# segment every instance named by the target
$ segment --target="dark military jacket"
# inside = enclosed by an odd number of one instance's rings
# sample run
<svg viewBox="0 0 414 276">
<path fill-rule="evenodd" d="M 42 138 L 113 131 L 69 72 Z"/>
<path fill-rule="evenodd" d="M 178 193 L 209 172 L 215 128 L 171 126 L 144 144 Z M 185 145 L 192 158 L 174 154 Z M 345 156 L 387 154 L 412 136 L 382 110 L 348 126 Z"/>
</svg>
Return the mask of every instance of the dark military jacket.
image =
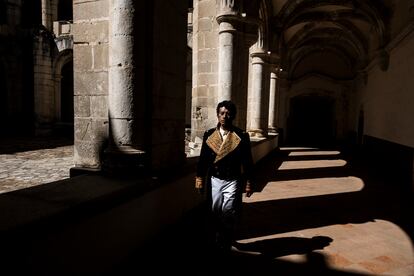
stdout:
<svg viewBox="0 0 414 276">
<path fill-rule="evenodd" d="M 197 177 L 215 176 L 220 179 L 227 180 L 250 180 L 253 166 L 253 161 L 251 152 L 250 139 L 248 133 L 236 127 L 232 127 L 224 141 L 224 143 L 218 128 L 212 128 L 204 133 L 203 141 L 199 160 L 197 168 Z"/>
</svg>

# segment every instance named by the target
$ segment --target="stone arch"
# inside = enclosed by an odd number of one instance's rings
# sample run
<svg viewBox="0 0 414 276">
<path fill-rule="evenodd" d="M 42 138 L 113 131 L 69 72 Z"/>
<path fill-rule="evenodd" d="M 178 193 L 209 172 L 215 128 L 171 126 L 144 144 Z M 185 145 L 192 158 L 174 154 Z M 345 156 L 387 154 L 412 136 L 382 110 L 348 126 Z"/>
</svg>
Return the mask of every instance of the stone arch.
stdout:
<svg viewBox="0 0 414 276">
<path fill-rule="evenodd" d="M 259 48 L 264 49 L 267 51 L 269 48 L 269 14 L 272 12 L 269 10 L 269 6 L 267 1 L 264 0 L 260 2 L 259 11 L 258 10 L 259 15 L 259 19 L 261 24 L 259 24 L 258 33 L 258 44 Z"/>
<path fill-rule="evenodd" d="M 55 114 L 56 122 L 61 125 L 65 126 L 66 125 L 71 127 L 73 124 L 73 58 L 73 54 L 72 50 L 68 49 L 59 53 L 59 54 L 55 60 L 54 67 L 55 91 Z"/>
</svg>

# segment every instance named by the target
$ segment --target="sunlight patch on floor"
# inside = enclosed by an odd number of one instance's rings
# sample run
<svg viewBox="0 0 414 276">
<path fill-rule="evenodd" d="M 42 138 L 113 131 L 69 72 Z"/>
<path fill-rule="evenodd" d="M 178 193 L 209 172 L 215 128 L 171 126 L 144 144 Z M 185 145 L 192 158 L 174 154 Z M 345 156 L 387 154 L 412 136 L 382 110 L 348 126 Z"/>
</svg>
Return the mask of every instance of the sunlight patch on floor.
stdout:
<svg viewBox="0 0 414 276">
<path fill-rule="evenodd" d="M 308 150 L 310 151 L 315 150 L 320 150 L 319 148 L 309 147 L 280 147 L 280 150 L 283 151 L 291 151 Z"/>
<path fill-rule="evenodd" d="M 293 151 L 289 153 L 289 156 L 312 156 L 329 155 L 338 155 L 341 153 L 338 151 Z"/>
<path fill-rule="evenodd" d="M 334 160 L 315 160 L 293 161 L 284 161 L 278 169 L 279 170 L 283 170 L 302 169 L 325 168 L 338 167 L 342 167 L 346 165 L 348 163 L 344 160 L 340 159 L 336 159 Z"/>
<path fill-rule="evenodd" d="M 314 266 L 325 267 L 339 271 L 373 275 L 392 275 L 411 276 L 414 266 L 414 256 L 413 243 L 405 231 L 397 225 L 389 221 L 377 219 L 360 223 L 353 222 L 351 217 L 348 223 L 340 224 L 335 224 L 314 228 L 304 229 L 296 231 L 238 240 L 241 255 L 246 248 L 245 254 L 262 255 L 279 260 L 294 263 L 308 263 Z"/>
<path fill-rule="evenodd" d="M 255 193 L 249 198 L 245 198 L 245 202 L 253 202 L 275 200 L 282 199 L 306 197 L 340 193 L 355 192 L 362 190 L 364 187 L 364 183 L 362 179 L 352 176 L 347 176 L 345 177 L 332 177 L 308 179 L 290 180 L 284 181 L 270 182 L 265 186 L 261 192 Z"/>
</svg>

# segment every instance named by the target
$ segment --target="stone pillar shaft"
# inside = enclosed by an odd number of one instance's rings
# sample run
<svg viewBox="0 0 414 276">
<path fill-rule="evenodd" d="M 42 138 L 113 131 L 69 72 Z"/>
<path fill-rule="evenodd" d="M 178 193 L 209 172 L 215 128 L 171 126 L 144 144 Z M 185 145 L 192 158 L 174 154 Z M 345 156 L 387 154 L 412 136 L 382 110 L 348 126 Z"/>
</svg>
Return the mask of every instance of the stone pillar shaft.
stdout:
<svg viewBox="0 0 414 276">
<path fill-rule="evenodd" d="M 277 131 L 277 112 L 278 114 L 277 105 L 277 76 L 275 72 L 271 71 L 270 76 L 270 83 L 269 104 L 269 132 L 276 133 Z"/>
<path fill-rule="evenodd" d="M 52 22 L 51 5 L 50 0 L 42 0 L 41 4 L 42 20 L 42 25 L 45 26 L 48 30 L 52 30 L 53 29 Z"/>
<path fill-rule="evenodd" d="M 108 96 L 110 125 L 112 138 L 116 146 L 131 146 L 135 143 L 133 141 L 134 103 L 134 87 L 135 83 L 134 66 L 134 17 L 135 13 L 132 0 L 114 0 L 110 15 L 111 28 L 109 52 L 109 91 Z"/>
<path fill-rule="evenodd" d="M 233 74 L 233 66 L 234 44 L 235 29 L 231 22 L 221 22 L 219 26 L 219 57 L 218 80 L 218 101 L 228 100 L 232 100 Z"/>
<path fill-rule="evenodd" d="M 107 163 L 106 167 L 118 169 L 123 171 L 138 164 L 127 164 L 121 160 L 123 159 L 131 161 L 132 157 L 143 153 L 142 146 L 137 140 L 137 136 L 136 121 L 137 117 L 135 105 L 137 104 L 138 92 L 136 88 L 137 80 L 135 59 L 135 43 L 136 39 L 135 28 L 136 5 L 133 0 L 113 0 L 110 10 L 110 25 L 109 48 L 109 76 L 108 105 L 110 141 L 108 150 Z"/>
<path fill-rule="evenodd" d="M 267 136 L 268 120 L 268 105 L 266 109 L 265 107 L 268 99 L 265 94 L 269 91 L 265 91 L 266 84 L 264 83 L 266 70 L 265 66 L 266 66 L 264 59 L 264 53 L 251 53 L 252 59 L 252 84 L 251 95 L 249 96 L 250 114 L 249 112 L 250 119 L 250 123 L 249 132 L 251 136 L 262 137 Z"/>
</svg>

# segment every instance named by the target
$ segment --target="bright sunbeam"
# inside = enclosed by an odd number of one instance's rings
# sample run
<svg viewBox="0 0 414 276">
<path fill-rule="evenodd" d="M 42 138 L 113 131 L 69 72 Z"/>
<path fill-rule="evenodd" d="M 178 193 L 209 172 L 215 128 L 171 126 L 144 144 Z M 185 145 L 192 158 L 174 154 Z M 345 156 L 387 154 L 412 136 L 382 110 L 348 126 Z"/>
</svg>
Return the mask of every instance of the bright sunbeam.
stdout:
<svg viewBox="0 0 414 276">
<path fill-rule="evenodd" d="M 278 169 L 279 170 L 283 170 L 302 169 L 325 168 L 334 167 L 342 167 L 346 165 L 348 163 L 344 160 L 340 159 L 336 159 L 334 160 L 313 160 L 291 161 L 284 161 Z"/>
<path fill-rule="evenodd" d="M 362 179 L 352 176 L 347 176 L 343 177 L 330 177 L 306 179 L 299 179 L 283 181 L 270 182 L 266 185 L 261 193 L 257 193 L 250 201 L 264 201 L 286 199 L 291 198 L 295 198 L 317 196 L 323 195 L 344 193 L 361 191 L 364 187 L 364 183 Z M 248 198 L 245 202 L 249 202 Z"/>
<path fill-rule="evenodd" d="M 280 150 L 283 151 L 291 151 L 306 150 L 312 151 L 313 150 L 320 150 L 319 148 L 307 147 L 281 147 Z"/>
<path fill-rule="evenodd" d="M 359 275 L 412 275 L 414 252 L 411 239 L 404 229 L 390 221 L 379 219 L 356 223 L 338 224 L 324 225 L 314 228 L 307 228 L 289 232 L 254 237 L 238 241 L 240 252 L 252 255 L 265 255 L 287 263 L 297 264 L 311 263 L 308 252 L 295 248 L 293 244 L 312 249 L 323 256 L 326 263 L 329 267 L 346 274 Z"/>
<path fill-rule="evenodd" d="M 290 153 L 289 152 L 289 156 L 312 156 L 329 155 L 338 155 L 341 153 L 338 151 L 294 151 Z"/>
</svg>

